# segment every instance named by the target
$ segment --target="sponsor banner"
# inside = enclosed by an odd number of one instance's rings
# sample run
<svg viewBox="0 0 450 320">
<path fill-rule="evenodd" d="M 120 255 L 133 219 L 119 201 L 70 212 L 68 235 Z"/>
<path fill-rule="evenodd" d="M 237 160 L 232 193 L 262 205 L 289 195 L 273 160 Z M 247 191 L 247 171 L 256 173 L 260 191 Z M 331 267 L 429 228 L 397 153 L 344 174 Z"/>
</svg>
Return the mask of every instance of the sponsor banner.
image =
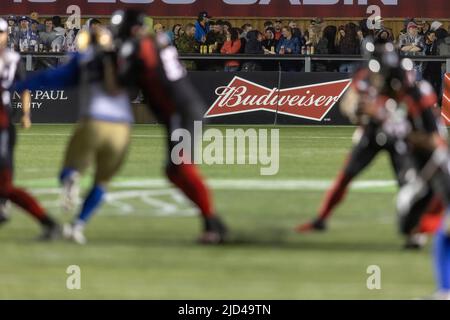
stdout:
<svg viewBox="0 0 450 320">
<path fill-rule="evenodd" d="M 216 72 L 191 72 L 190 76 L 194 84 L 199 90 L 208 106 L 205 116 L 211 123 L 232 124 L 297 124 L 329 124 L 336 125 L 349 123 L 339 112 L 338 101 L 351 82 L 348 75 L 336 73 L 302 73 L 254 72 L 250 73 L 240 72 L 236 73 Z"/>
<path fill-rule="evenodd" d="M 450 125 L 450 73 L 446 73 L 444 79 L 444 86 L 442 102 L 442 116 L 445 122 L 449 127 Z"/>
<path fill-rule="evenodd" d="M 31 111 L 32 122 L 37 123 L 75 123 L 78 118 L 78 95 L 76 90 L 47 90 L 43 87 L 42 90 L 38 90 L 31 93 L 32 98 Z M 17 121 L 20 114 L 18 111 L 22 108 L 21 103 L 20 95 L 14 92 L 12 98 L 12 105 L 15 116 Z"/>
<path fill-rule="evenodd" d="M 446 0 L 433 0 L 431 5 L 428 1 L 416 0 L 77 0 L 1 0 L 0 15 L 29 13 L 37 10 L 41 15 L 56 14 L 67 14 L 67 8 L 72 5 L 77 5 L 81 8 L 83 16 L 98 15 L 110 15 L 114 10 L 135 7 L 152 16 L 196 16 L 200 11 L 207 10 L 213 16 L 285 17 L 358 17 L 367 16 L 367 7 L 372 4 L 380 6 L 382 17 L 410 17 L 447 18 L 450 7 L 450 2 Z M 370 10 L 370 14 L 375 12 Z"/>
</svg>

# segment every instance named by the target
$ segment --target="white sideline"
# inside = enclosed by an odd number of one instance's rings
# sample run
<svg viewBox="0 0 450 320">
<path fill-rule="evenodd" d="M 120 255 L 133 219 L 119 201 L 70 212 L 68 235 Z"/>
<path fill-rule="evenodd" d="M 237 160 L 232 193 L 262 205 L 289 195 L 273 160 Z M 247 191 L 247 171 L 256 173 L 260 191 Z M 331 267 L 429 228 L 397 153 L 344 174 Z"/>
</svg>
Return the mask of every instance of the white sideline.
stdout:
<svg viewBox="0 0 450 320">
<path fill-rule="evenodd" d="M 310 180 L 276 179 L 268 180 L 260 179 L 210 179 L 206 181 L 213 189 L 224 190 L 299 190 L 308 190 L 323 191 L 330 187 L 333 181 L 331 180 Z M 171 188 L 171 184 L 165 179 L 156 178 L 156 179 L 133 179 L 121 181 L 115 181 L 111 183 L 111 187 L 116 188 L 134 188 L 143 189 L 154 188 L 158 189 L 165 188 Z M 397 184 L 395 180 L 360 180 L 353 182 L 350 189 L 359 190 L 390 187 L 395 187 Z M 33 192 L 37 194 L 52 193 L 58 192 L 58 188 L 32 188 Z M 126 197 L 132 195 L 136 196 L 142 193 L 138 190 L 131 190 L 127 191 L 121 191 L 121 196 Z M 158 195 L 163 190 L 148 190 L 153 195 Z"/>
</svg>

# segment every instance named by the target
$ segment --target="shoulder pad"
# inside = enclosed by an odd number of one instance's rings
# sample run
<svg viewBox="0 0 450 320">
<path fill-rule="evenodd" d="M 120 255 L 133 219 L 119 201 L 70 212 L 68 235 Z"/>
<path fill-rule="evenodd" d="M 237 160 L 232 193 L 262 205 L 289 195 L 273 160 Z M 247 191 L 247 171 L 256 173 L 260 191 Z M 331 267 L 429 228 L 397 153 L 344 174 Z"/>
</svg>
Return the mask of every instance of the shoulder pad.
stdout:
<svg viewBox="0 0 450 320">
<path fill-rule="evenodd" d="M 435 92 L 434 91 L 434 90 L 430 83 L 424 80 L 422 80 L 417 84 L 419 91 L 421 95 L 429 95 Z"/>
<path fill-rule="evenodd" d="M 155 36 L 155 41 L 158 48 L 162 49 L 167 47 L 171 45 L 171 40 L 169 36 L 165 33 L 160 33 Z"/>
<path fill-rule="evenodd" d="M 118 53 L 120 58 L 125 59 L 129 58 L 135 54 L 137 50 L 137 46 L 135 42 L 131 41 L 125 41 L 121 46 Z"/>
<path fill-rule="evenodd" d="M 437 96 L 433 88 L 429 82 L 422 80 L 417 85 L 418 92 L 419 96 L 419 100 L 422 107 L 429 107 L 434 106 L 437 102 Z"/>
<path fill-rule="evenodd" d="M 8 49 L 4 51 L 4 60 L 7 64 L 11 64 L 18 63 L 20 60 L 20 55 L 16 52 L 9 49 Z"/>
</svg>

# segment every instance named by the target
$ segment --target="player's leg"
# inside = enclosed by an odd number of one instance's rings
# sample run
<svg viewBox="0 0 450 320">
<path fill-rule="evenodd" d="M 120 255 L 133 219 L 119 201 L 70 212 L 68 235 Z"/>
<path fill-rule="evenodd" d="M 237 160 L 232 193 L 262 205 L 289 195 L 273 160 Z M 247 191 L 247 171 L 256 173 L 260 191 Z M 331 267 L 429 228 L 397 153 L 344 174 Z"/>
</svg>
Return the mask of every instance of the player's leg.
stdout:
<svg viewBox="0 0 450 320">
<path fill-rule="evenodd" d="M 2 225 L 7 222 L 9 221 L 9 216 L 7 208 L 8 202 L 8 200 L 4 198 L 3 198 L 1 199 L 0 200 L 0 225 Z"/>
<path fill-rule="evenodd" d="M 61 196 L 61 205 L 65 211 L 69 211 L 76 207 L 79 197 L 79 182 L 80 176 L 89 165 L 93 157 L 93 150 L 95 149 L 96 137 L 95 133 L 92 129 L 90 124 L 88 121 L 84 121 L 78 124 L 67 146 L 65 154 L 63 166 L 59 176 L 59 180 L 62 187 Z"/>
<path fill-rule="evenodd" d="M 9 221 L 9 215 L 8 210 L 9 200 L 5 198 L 0 198 L 0 225 L 1 225 Z M 8 129 L 8 148 L 13 151 L 14 149 L 15 144 L 16 140 L 16 133 L 14 125 L 10 122 Z M 14 161 L 14 155 L 13 153 L 9 155 L 10 159 L 7 161 L 9 162 L 8 166 L 11 166 L 11 170 L 13 174 L 14 170 L 14 167 L 13 169 Z"/>
<path fill-rule="evenodd" d="M 326 221 L 337 206 L 343 199 L 347 193 L 350 182 L 369 165 L 381 149 L 380 147 L 373 143 L 370 132 L 364 132 L 362 136 L 357 141 L 346 161 L 344 167 L 339 173 L 332 186 L 327 192 L 319 210 L 318 217 L 311 222 L 301 225 L 296 228 L 297 232 L 307 232 L 316 230 L 320 231 L 326 229 Z"/>
<path fill-rule="evenodd" d="M 50 240 L 59 236 L 60 230 L 58 225 L 46 212 L 32 196 L 24 190 L 13 185 L 13 166 L 12 159 L 15 143 L 15 130 L 13 124 L 7 129 L 0 130 L 0 143 L 7 146 L 7 148 L 0 148 L 0 198 L 9 200 L 20 207 L 38 221 L 44 229 L 40 239 L 45 240 Z"/>
<path fill-rule="evenodd" d="M 84 235 L 84 228 L 93 215 L 100 206 L 104 199 L 107 185 L 120 168 L 126 156 L 130 140 L 130 128 L 128 124 L 119 124 L 103 122 L 94 122 L 97 128 L 97 133 L 98 145 L 95 158 L 96 167 L 94 183 L 84 200 L 80 212 L 75 218 L 71 226 L 65 226 L 65 236 L 73 240 L 78 243 L 83 244 L 87 241 Z"/>
<path fill-rule="evenodd" d="M 203 221 L 203 233 L 199 240 L 203 243 L 220 243 L 225 240 L 227 233 L 227 228 L 220 218 L 216 215 L 210 191 L 203 178 L 199 172 L 195 164 L 189 159 L 189 163 L 175 164 L 171 158 L 171 151 L 174 145 L 170 138 L 172 131 L 182 126 L 192 133 L 191 126 L 185 122 L 181 126 L 181 117 L 174 115 L 170 126 L 167 126 L 168 142 L 168 158 L 165 172 L 169 180 L 177 187 L 199 208 Z M 192 146 L 195 144 L 192 142 Z"/>
<path fill-rule="evenodd" d="M 434 258 L 435 272 L 438 290 L 437 294 L 437 298 L 450 300 L 450 205 L 447 209 L 446 217 L 443 220 L 442 225 L 440 229 L 437 233 L 434 240 Z"/>
</svg>

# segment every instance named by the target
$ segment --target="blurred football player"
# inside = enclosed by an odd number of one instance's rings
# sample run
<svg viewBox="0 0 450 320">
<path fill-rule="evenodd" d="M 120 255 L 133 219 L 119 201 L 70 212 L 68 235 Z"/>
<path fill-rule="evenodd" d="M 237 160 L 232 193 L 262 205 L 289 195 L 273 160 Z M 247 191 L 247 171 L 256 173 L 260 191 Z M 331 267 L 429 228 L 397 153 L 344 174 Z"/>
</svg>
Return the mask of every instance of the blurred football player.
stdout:
<svg viewBox="0 0 450 320">
<path fill-rule="evenodd" d="M 204 231 L 199 240 L 203 243 L 216 244 L 224 241 L 227 233 L 225 225 L 215 213 L 209 190 L 189 155 L 183 154 L 184 160 L 178 165 L 171 158 L 172 148 L 177 144 L 170 138 L 175 129 L 181 128 L 193 133 L 194 121 L 202 119 L 206 106 L 188 79 L 186 71 L 179 61 L 176 49 L 170 45 L 170 39 L 164 34 L 155 35 L 155 39 L 145 33 L 145 16 L 138 11 L 128 10 L 114 13 L 111 22 L 116 34 L 119 57 L 119 72 L 122 83 L 132 90 L 140 89 L 143 93 L 150 109 L 161 123 L 166 127 L 167 135 L 167 159 L 165 172 L 170 181 L 176 186 L 199 208 L 203 218 L 204 226 Z"/>
<path fill-rule="evenodd" d="M 109 31 L 99 26 L 88 31 L 82 31 L 77 38 L 79 51 L 66 65 L 39 73 L 16 86 L 16 90 L 35 90 L 42 86 L 48 88 L 57 88 L 74 87 L 78 88 L 80 95 L 80 119 L 67 147 L 62 170 L 60 174 L 60 181 L 62 185 L 62 198 L 64 208 L 68 210 L 74 207 L 78 198 L 78 185 L 79 179 L 89 166 L 94 165 L 95 169 L 93 185 L 84 200 L 81 210 L 71 225 L 64 225 L 64 236 L 80 244 L 88 242 L 83 232 L 88 221 L 103 201 L 107 185 L 120 168 L 126 156 L 130 139 L 130 126 L 133 121 L 132 111 L 127 92 L 117 84 L 116 61 L 113 49 L 113 38 Z"/>
<path fill-rule="evenodd" d="M 60 227 L 46 212 L 34 198 L 24 190 L 13 185 L 13 156 L 16 139 L 16 132 L 12 117 L 13 112 L 11 106 L 10 90 L 14 82 L 24 76 L 24 70 L 20 63 L 20 56 L 7 48 L 7 37 L 8 25 L 6 21 L 0 18 L 0 194 L 2 210 L 0 217 L 0 223 L 7 221 L 4 210 L 6 200 L 9 200 L 23 209 L 40 222 L 43 228 L 43 232 L 39 239 L 44 240 L 51 240 L 59 236 L 60 232 Z M 23 114 L 21 121 L 23 127 L 28 129 L 31 125 L 30 116 L 30 104 L 31 100 L 29 91 L 24 91 L 22 95 L 22 108 Z"/>
<path fill-rule="evenodd" d="M 368 66 L 358 71 L 355 76 L 351 87 L 341 102 L 342 111 L 349 117 L 352 122 L 360 126 L 355 133 L 354 139 L 358 142 L 353 148 L 344 168 L 328 193 L 320 210 L 318 218 L 311 222 L 298 227 L 299 233 L 314 230 L 324 230 L 326 226 L 325 222 L 333 210 L 343 198 L 351 181 L 372 162 L 375 157 L 380 151 L 386 150 L 389 154 L 399 187 L 405 184 L 405 175 L 411 164 L 408 145 L 399 133 L 406 133 L 409 125 L 405 118 L 399 123 L 388 122 L 380 115 L 385 115 L 387 110 L 384 106 L 384 102 L 397 103 L 401 91 L 416 87 L 414 73 L 406 70 L 400 64 L 411 60 L 400 60 L 391 43 L 379 45 L 376 49 L 374 44 L 369 43 L 370 51 L 375 54 L 369 61 Z M 440 198 L 431 203 L 434 194 L 430 193 L 412 212 L 401 226 L 402 232 L 407 238 L 405 248 L 419 248 L 425 244 L 426 238 L 421 231 L 434 232 L 437 224 L 433 224 L 433 228 L 418 225 L 426 208 L 433 204 L 432 211 L 441 212 L 442 208 Z M 436 100 L 428 97 L 429 108 L 434 107 Z M 424 224 L 431 220 L 438 215 L 427 215 Z M 392 80 L 398 87 L 394 92 L 390 86 Z M 396 134 L 391 133 L 395 128 Z M 422 82 L 421 87 L 427 84 Z"/>
</svg>

